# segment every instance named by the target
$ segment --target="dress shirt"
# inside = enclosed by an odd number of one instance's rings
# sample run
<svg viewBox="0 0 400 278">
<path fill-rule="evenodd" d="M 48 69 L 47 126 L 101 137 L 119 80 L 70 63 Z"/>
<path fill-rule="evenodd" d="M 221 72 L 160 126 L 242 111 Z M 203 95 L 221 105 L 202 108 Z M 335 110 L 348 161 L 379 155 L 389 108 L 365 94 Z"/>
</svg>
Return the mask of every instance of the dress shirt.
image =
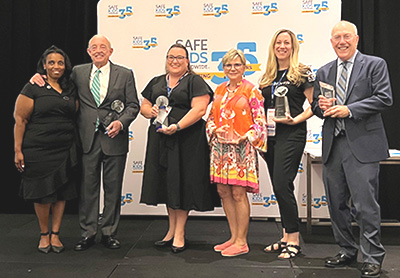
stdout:
<svg viewBox="0 0 400 278">
<path fill-rule="evenodd" d="M 338 83 L 343 66 L 343 62 L 347 62 L 346 69 L 347 67 L 347 71 L 346 90 L 346 95 L 345 100 L 347 97 L 348 91 L 348 87 L 352 71 L 354 65 L 354 61 L 357 54 L 358 54 L 358 50 L 357 49 L 355 53 L 349 60 L 345 61 L 344 61 L 339 58 L 337 60 L 337 68 L 336 85 L 337 88 L 338 84 Z M 353 117 L 352 116 L 352 114 L 350 108 L 349 111 L 350 113 L 349 118 Z"/>
<path fill-rule="evenodd" d="M 108 63 L 104 66 L 100 68 L 101 73 L 100 73 L 99 77 L 100 81 L 100 102 L 101 104 L 104 100 L 107 94 L 109 81 L 110 73 L 110 62 L 106 62 Z M 93 65 L 90 77 L 90 88 L 92 85 L 93 79 L 98 68 L 93 64 Z"/>
</svg>

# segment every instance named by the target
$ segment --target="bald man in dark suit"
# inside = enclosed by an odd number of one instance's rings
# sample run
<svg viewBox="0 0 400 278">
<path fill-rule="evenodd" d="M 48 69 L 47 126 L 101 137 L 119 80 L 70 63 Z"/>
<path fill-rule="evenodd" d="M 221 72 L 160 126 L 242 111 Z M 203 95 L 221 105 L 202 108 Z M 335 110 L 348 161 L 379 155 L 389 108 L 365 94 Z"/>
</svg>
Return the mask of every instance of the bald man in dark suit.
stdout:
<svg viewBox="0 0 400 278">
<path fill-rule="evenodd" d="M 110 42 L 105 36 L 96 35 L 89 42 L 88 52 L 92 59 L 93 63 L 81 65 L 74 67 L 71 77 L 77 87 L 80 105 L 77 122 L 83 151 L 82 163 L 83 167 L 79 214 L 82 239 L 75 246 L 76 251 L 85 250 L 94 244 L 98 226 L 99 206 L 99 195 L 101 171 L 103 175 L 104 203 L 103 216 L 100 228 L 102 236 L 101 241 L 108 248 L 115 249 L 120 247 L 120 243 L 116 236 L 120 216 L 122 184 L 128 148 L 129 126 L 136 117 L 140 109 L 132 70 L 114 64 L 108 60 L 113 51 Z M 107 121 L 107 116 L 111 111 L 114 117 Z M 97 83 L 98 93 L 94 93 L 94 83 Z M 118 106 L 117 111 L 112 110 Z"/>
<path fill-rule="evenodd" d="M 312 107 L 314 114 L 324 119 L 322 147 L 323 176 L 334 236 L 336 241 L 341 248 L 340 253 L 324 262 L 327 267 L 337 267 L 351 264 L 357 260 L 358 249 L 362 252 L 363 266 L 361 272 L 361 277 L 379 277 L 385 252 L 380 240 L 380 207 L 378 203 L 379 161 L 386 159 L 389 155 L 387 139 L 380 113 L 392 105 L 392 95 L 387 66 L 384 60 L 377 57 L 365 55 L 357 50 L 358 38 L 356 26 L 350 22 L 342 21 L 335 25 L 332 31 L 331 43 L 336 53 L 338 58 L 318 70 L 314 88 L 314 99 Z M 350 199 L 356 211 L 355 218 L 360 228 L 360 247 L 356 244 L 351 225 L 352 218 L 351 214 Z M 336 98 L 327 98 L 320 94 L 327 85 L 335 87 Z"/>
</svg>

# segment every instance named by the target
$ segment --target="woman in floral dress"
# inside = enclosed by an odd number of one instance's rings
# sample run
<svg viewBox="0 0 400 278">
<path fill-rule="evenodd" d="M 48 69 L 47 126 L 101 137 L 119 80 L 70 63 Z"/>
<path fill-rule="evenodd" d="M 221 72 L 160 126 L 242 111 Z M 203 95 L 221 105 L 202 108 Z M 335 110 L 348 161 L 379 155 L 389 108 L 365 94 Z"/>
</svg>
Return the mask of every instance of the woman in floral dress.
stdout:
<svg viewBox="0 0 400 278">
<path fill-rule="evenodd" d="M 207 123 L 207 133 L 210 139 L 211 152 L 210 163 L 210 170 L 211 182 L 216 183 L 218 190 L 229 225 L 231 234 L 231 238 L 227 241 L 214 247 L 215 251 L 230 257 L 248 253 L 247 235 L 250 215 L 250 206 L 246 192 L 257 193 L 259 189 L 258 182 L 258 163 L 257 150 L 265 152 L 267 144 L 267 131 L 263 103 L 264 99 L 258 89 L 248 81 L 243 79 L 246 66 L 246 60 L 244 54 L 239 50 L 231 49 L 225 55 L 222 60 L 225 75 L 230 80 L 218 86 L 215 92 L 214 100 Z"/>
</svg>

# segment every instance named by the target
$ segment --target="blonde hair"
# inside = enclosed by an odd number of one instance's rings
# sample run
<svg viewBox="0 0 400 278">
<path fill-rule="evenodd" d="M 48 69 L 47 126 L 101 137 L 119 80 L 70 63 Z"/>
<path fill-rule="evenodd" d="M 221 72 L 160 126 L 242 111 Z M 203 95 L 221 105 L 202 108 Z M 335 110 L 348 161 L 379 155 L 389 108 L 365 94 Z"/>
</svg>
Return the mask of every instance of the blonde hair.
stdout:
<svg viewBox="0 0 400 278">
<path fill-rule="evenodd" d="M 310 71 L 310 68 L 300 63 L 299 62 L 299 43 L 295 34 L 291 31 L 287 29 L 281 29 L 276 32 L 273 37 L 270 43 L 268 53 L 268 58 L 267 63 L 266 70 L 259 82 L 260 88 L 266 87 L 272 84 L 276 77 L 278 69 L 278 65 L 274 50 L 276 42 L 278 36 L 283 33 L 287 33 L 291 37 L 292 45 L 292 52 L 290 56 L 290 63 L 287 75 L 287 79 L 291 82 L 298 86 L 305 82 L 307 76 L 306 72 Z"/>
<path fill-rule="evenodd" d="M 241 50 L 231 49 L 223 56 L 222 60 L 222 64 L 224 65 L 236 58 L 238 56 L 240 59 L 243 65 L 246 65 L 246 59 L 244 54 Z"/>
</svg>

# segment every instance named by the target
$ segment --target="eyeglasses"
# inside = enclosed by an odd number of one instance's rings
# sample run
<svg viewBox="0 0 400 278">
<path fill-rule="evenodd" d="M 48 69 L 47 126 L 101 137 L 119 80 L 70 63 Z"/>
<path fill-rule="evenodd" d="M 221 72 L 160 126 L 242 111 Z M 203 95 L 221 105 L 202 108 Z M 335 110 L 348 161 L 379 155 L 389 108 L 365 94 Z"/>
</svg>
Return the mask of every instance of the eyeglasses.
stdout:
<svg viewBox="0 0 400 278">
<path fill-rule="evenodd" d="M 176 59 L 176 60 L 180 62 L 181 61 L 184 59 L 188 58 L 184 56 L 179 56 L 167 55 L 166 57 L 168 61 L 172 61 L 171 62 Z"/>
<path fill-rule="evenodd" d="M 234 64 L 226 64 L 222 66 L 224 67 L 228 70 L 231 70 L 232 68 L 232 67 L 236 69 L 240 68 L 240 67 L 244 65 L 240 63 L 236 63 Z"/>
<path fill-rule="evenodd" d="M 333 41 L 337 42 L 341 41 L 342 37 L 345 41 L 349 41 L 353 39 L 355 37 L 351 34 L 346 34 L 342 36 L 338 35 L 333 36 L 332 39 Z"/>
</svg>

